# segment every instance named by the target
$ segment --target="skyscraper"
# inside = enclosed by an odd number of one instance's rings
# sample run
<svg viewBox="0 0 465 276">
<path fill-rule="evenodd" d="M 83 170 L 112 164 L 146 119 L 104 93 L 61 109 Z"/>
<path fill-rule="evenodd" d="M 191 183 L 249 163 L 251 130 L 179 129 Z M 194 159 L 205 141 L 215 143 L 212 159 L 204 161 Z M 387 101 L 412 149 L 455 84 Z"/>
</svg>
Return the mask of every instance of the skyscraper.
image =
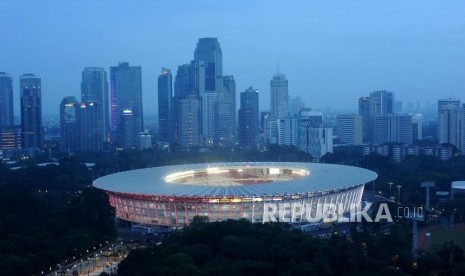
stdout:
<svg viewBox="0 0 465 276">
<path fill-rule="evenodd" d="M 297 118 L 293 117 L 288 117 L 286 118 L 276 119 L 277 121 L 278 141 L 278 145 L 283 146 L 297 146 L 298 140 L 298 129 Z"/>
<path fill-rule="evenodd" d="M 381 90 L 383 91 L 377 91 L 370 93 L 370 115 L 374 117 L 375 116 L 384 116 L 389 114 L 393 114 L 394 99 L 394 95 L 393 92 L 389 92 L 385 90 Z"/>
<path fill-rule="evenodd" d="M 138 123 L 133 111 L 131 108 L 127 108 L 122 111 L 119 117 L 118 130 L 117 128 L 118 136 L 119 146 L 124 149 L 132 149 L 136 148 L 136 144 L 138 146 L 139 139 L 141 131 L 137 132 L 138 127 Z"/>
<path fill-rule="evenodd" d="M 180 100 L 188 96 L 191 91 L 190 87 L 191 83 L 190 78 L 191 72 L 189 63 L 178 66 L 175 78 L 174 85 L 174 95 L 172 104 L 173 130 L 173 142 L 179 144 L 181 143 L 180 139 L 181 139 L 180 133 L 179 122 L 182 119 L 179 117 L 180 113 Z"/>
<path fill-rule="evenodd" d="M 257 143 L 257 136 L 259 132 L 259 91 L 250 86 L 248 89 L 240 94 L 240 98 L 239 121 L 239 145 L 243 147 L 254 148 Z"/>
<path fill-rule="evenodd" d="M 219 42 L 217 38 L 200 38 L 197 43 L 196 48 L 194 52 L 194 61 L 203 61 L 205 64 L 205 92 L 221 92 L 223 85 L 223 76 L 222 55 L 222 51 Z"/>
<path fill-rule="evenodd" d="M 86 103 L 91 102 L 96 103 L 100 110 L 98 110 L 97 125 L 97 129 L 102 133 L 98 136 L 102 137 L 101 143 L 107 142 L 110 136 L 109 117 L 110 116 L 109 109 L 108 84 L 106 71 L 100 67 L 85 67 L 82 73 L 81 92 L 81 101 Z"/>
<path fill-rule="evenodd" d="M 358 114 L 343 114 L 337 116 L 337 133 L 339 140 L 345 144 L 350 145 L 362 145 L 362 116 Z"/>
<path fill-rule="evenodd" d="M 412 118 L 410 115 L 391 114 L 383 116 L 376 116 L 374 119 L 374 144 L 381 144 L 389 142 L 394 142 L 406 144 L 412 144 Z"/>
<path fill-rule="evenodd" d="M 162 72 L 158 77 L 158 110 L 159 132 L 159 141 L 171 143 L 172 141 L 173 132 L 172 128 L 173 124 L 172 115 L 173 115 L 172 102 L 173 98 L 172 83 L 172 76 L 170 70 L 166 68 L 162 68 Z"/>
<path fill-rule="evenodd" d="M 412 116 L 412 140 L 414 141 L 423 139 L 423 115 L 420 113 L 418 113 Z"/>
<path fill-rule="evenodd" d="M 200 101 L 198 100 L 196 95 L 191 95 L 179 100 L 178 105 L 178 116 L 177 114 L 178 122 L 178 143 L 183 147 L 187 148 L 200 145 L 200 125 Z"/>
<path fill-rule="evenodd" d="M 301 150 L 302 150 L 309 154 L 318 161 L 323 155 L 333 152 L 333 133 L 332 128 L 314 128 L 308 127 L 302 128 L 301 126 Z"/>
<path fill-rule="evenodd" d="M 362 141 L 367 144 L 371 142 L 370 139 L 370 98 L 368 97 L 360 97 L 358 101 L 359 114 L 358 112 L 358 114 L 362 116 Z"/>
<path fill-rule="evenodd" d="M 138 142 L 138 138 L 143 129 L 142 87 L 141 72 L 141 66 L 130 66 L 128 62 L 121 62 L 116 66 L 110 67 L 110 80 L 111 86 L 110 90 L 111 96 L 110 100 L 111 118 L 111 129 L 113 133 L 116 133 L 117 144 L 121 144 L 118 137 L 133 137 L 132 143 L 134 147 Z M 130 134 L 118 132 L 128 130 L 128 128 L 121 125 L 122 116 L 125 116 L 124 110 L 131 110 L 132 115 L 135 123 L 132 129 L 133 133 Z"/>
<path fill-rule="evenodd" d="M 80 106 L 78 102 L 75 97 L 71 96 L 67 96 L 63 98 L 60 104 L 60 149 L 62 152 L 73 153 L 79 150 L 80 146 L 80 139 L 79 114 Z"/>
<path fill-rule="evenodd" d="M 80 139 L 80 150 L 84 152 L 97 152 L 102 151 L 103 147 L 102 140 L 102 136 L 103 134 L 99 126 L 98 118 L 100 118 L 100 112 L 103 108 L 99 107 L 100 103 L 96 102 L 83 102 L 80 104 L 79 115 Z"/>
<path fill-rule="evenodd" d="M 218 104 L 218 136 L 217 140 L 220 145 L 226 145 L 230 146 L 234 145 L 235 141 L 236 133 L 236 88 L 235 81 L 233 76 L 223 76 L 223 90 L 219 93 Z"/>
<path fill-rule="evenodd" d="M 8 127 L 13 126 L 14 122 L 13 103 L 13 90 L 12 77 L 7 74 L 3 72 L 0 72 L 0 127 Z"/>
<path fill-rule="evenodd" d="M 271 111 L 271 116 L 274 118 L 283 118 L 289 116 L 289 105 L 288 84 L 288 80 L 286 79 L 284 74 L 277 73 L 272 79 L 270 83 L 270 89 Z"/>
<path fill-rule="evenodd" d="M 33 74 L 24 74 L 20 76 L 20 95 L 21 117 L 21 142 L 23 149 L 37 149 L 41 147 L 42 140 L 43 136 L 42 121 L 41 94 L 41 78 Z"/>
<path fill-rule="evenodd" d="M 207 145 L 212 145 L 218 142 L 217 140 L 218 122 L 218 95 L 222 92 L 223 86 L 223 77 L 222 54 L 221 48 L 217 38 L 199 38 L 194 54 L 194 60 L 191 64 L 191 70 L 194 74 L 191 74 L 191 89 L 197 93 L 201 100 L 201 118 L 202 142 Z"/>
<path fill-rule="evenodd" d="M 365 143 L 374 143 L 375 129 L 375 117 L 381 116 L 385 116 L 394 113 L 394 93 L 388 91 L 383 90 L 371 92 L 369 97 L 363 97 L 359 98 L 359 114 L 362 115 L 363 141 Z"/>
<path fill-rule="evenodd" d="M 439 99 L 438 102 L 438 136 L 439 144 L 448 143 L 460 148 L 460 119 L 461 113 L 460 104 L 460 100 L 456 99 Z"/>
</svg>

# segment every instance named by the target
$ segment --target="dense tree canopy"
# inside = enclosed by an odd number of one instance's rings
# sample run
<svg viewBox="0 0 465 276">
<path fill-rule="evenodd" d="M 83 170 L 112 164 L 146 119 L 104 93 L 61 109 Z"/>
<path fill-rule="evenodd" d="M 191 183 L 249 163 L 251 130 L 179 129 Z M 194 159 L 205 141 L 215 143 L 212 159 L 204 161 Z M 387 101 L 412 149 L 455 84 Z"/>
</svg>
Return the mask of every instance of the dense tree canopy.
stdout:
<svg viewBox="0 0 465 276">
<path fill-rule="evenodd" d="M 50 268 L 55 269 L 57 264 L 61 264 L 74 256 L 76 259 L 88 249 L 92 248 L 98 244 L 115 237 L 114 213 L 108 204 L 108 200 L 105 193 L 93 188 L 84 188 L 85 184 L 89 185 L 87 168 L 76 163 L 71 160 L 64 160 L 58 165 L 51 165 L 44 167 L 29 166 L 23 169 L 14 170 L 0 169 L 0 275 L 33 275 Z"/>
</svg>

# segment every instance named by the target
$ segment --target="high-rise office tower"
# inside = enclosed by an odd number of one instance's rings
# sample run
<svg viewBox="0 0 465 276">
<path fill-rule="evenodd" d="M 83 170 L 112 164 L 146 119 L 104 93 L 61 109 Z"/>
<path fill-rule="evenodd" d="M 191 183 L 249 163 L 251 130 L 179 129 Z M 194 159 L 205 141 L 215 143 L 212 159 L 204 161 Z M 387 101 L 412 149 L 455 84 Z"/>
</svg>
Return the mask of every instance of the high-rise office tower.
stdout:
<svg viewBox="0 0 465 276">
<path fill-rule="evenodd" d="M 337 133 L 339 140 L 345 144 L 350 145 L 362 145 L 362 115 L 356 114 L 343 114 L 337 116 Z"/>
<path fill-rule="evenodd" d="M 460 148 L 460 117 L 461 115 L 460 100 L 456 99 L 439 99 L 438 102 L 438 136 L 439 144 L 448 143 Z"/>
<path fill-rule="evenodd" d="M 133 141 L 130 142 L 135 146 L 138 144 L 138 138 L 143 129 L 142 87 L 141 72 L 141 66 L 130 66 L 128 62 L 121 62 L 116 66 L 110 67 L 110 90 L 111 94 L 110 98 L 111 118 L 111 129 L 116 135 L 117 144 L 122 145 L 118 137 L 133 137 Z M 129 128 L 121 125 L 125 110 L 131 110 L 134 122 L 134 128 L 131 128 L 133 132 L 132 134 L 118 132 L 129 130 Z"/>
<path fill-rule="evenodd" d="M 162 68 L 162 72 L 158 77 L 158 110 L 159 132 L 159 141 L 171 143 L 172 141 L 173 131 L 172 127 L 173 123 L 172 117 L 173 113 L 172 103 L 173 99 L 172 82 L 172 76 L 170 70 L 166 68 Z"/>
<path fill-rule="evenodd" d="M 290 116 L 297 116 L 300 110 L 305 107 L 305 103 L 303 102 L 302 101 L 300 96 L 297 96 L 291 100 L 290 107 Z"/>
<path fill-rule="evenodd" d="M 191 93 L 191 74 L 190 65 L 188 64 L 184 64 L 179 66 L 178 67 L 175 78 L 174 85 L 174 96 L 176 99 L 180 99 L 187 96 L 187 95 Z"/>
<path fill-rule="evenodd" d="M 178 116 L 177 114 L 178 122 L 178 143 L 183 147 L 187 148 L 200 145 L 200 125 L 200 106 L 201 104 L 196 95 L 190 95 L 179 100 L 178 105 Z"/>
<path fill-rule="evenodd" d="M 239 119 L 239 131 L 238 140 L 240 146 L 250 148 L 254 148 L 257 143 L 257 136 L 259 132 L 259 91 L 251 87 L 245 91 L 240 94 L 240 107 L 238 115 Z"/>
<path fill-rule="evenodd" d="M 217 142 L 221 145 L 233 146 L 235 142 L 236 132 L 236 88 L 235 81 L 233 76 L 223 76 L 223 90 L 219 93 L 218 104 L 218 133 Z"/>
<path fill-rule="evenodd" d="M 323 113 L 324 112 L 315 110 L 315 111 L 311 110 L 311 108 L 304 108 L 299 111 L 298 115 L 299 121 L 299 125 L 304 125 L 309 127 L 316 128 L 323 127 Z"/>
<path fill-rule="evenodd" d="M 42 121 L 41 92 L 41 78 L 33 74 L 24 74 L 20 76 L 20 96 L 21 118 L 21 142 L 23 149 L 37 149 L 41 147 L 42 140 L 43 136 Z"/>
<path fill-rule="evenodd" d="M 201 100 L 201 118 L 202 142 L 207 145 L 212 145 L 218 142 L 217 140 L 218 136 L 218 95 L 222 92 L 223 86 L 223 80 L 222 53 L 220 45 L 217 38 L 200 38 L 196 46 L 194 53 L 194 60 L 191 64 L 191 71 L 195 72 L 191 76 L 191 89 L 197 92 Z"/>
<path fill-rule="evenodd" d="M 385 116 L 394 113 L 394 93 L 388 91 L 383 90 L 371 92 L 369 97 L 363 97 L 359 98 L 359 114 L 362 115 L 363 141 L 365 143 L 374 143 L 375 129 L 375 117 L 380 116 Z"/>
<path fill-rule="evenodd" d="M 418 113 L 412 116 L 412 140 L 414 141 L 423 139 L 423 132 L 422 134 L 423 126 L 423 115 L 420 113 Z"/>
<path fill-rule="evenodd" d="M 80 121 L 79 114 L 80 106 L 78 102 L 75 97 L 71 96 L 67 96 L 63 98 L 60 104 L 60 149 L 62 152 L 73 153 L 79 150 L 80 144 L 80 127 L 79 123 Z"/>
<path fill-rule="evenodd" d="M 98 119 L 100 116 L 101 107 L 99 107 L 100 103 L 96 102 L 83 102 L 80 104 L 79 115 L 80 139 L 80 150 L 84 152 L 97 152 L 102 151 L 103 147 L 102 140 L 102 136 L 103 134 L 100 127 Z"/>
<path fill-rule="evenodd" d="M 13 152 L 13 156 L 11 157 L 15 157 L 14 153 L 17 149 L 21 149 L 21 127 L 19 126 L 11 126 L 7 127 L 3 127 L 1 132 L 0 139 L 1 148 L 4 152 L 2 153 L 4 153 L 4 157 L 9 154 L 5 154 L 9 152 L 7 151 L 11 151 Z"/>
<path fill-rule="evenodd" d="M 13 90 L 12 77 L 7 74 L 3 72 L 0 72 L 0 127 L 8 127 L 13 126 L 14 122 L 13 103 Z"/>
<path fill-rule="evenodd" d="M 277 121 L 278 141 L 278 145 L 283 146 L 297 146 L 298 140 L 298 129 L 297 118 L 293 117 L 290 117 L 286 118 L 276 119 Z"/>
<path fill-rule="evenodd" d="M 370 143 L 370 98 L 368 97 L 360 97 L 358 101 L 359 114 L 358 112 L 358 114 L 362 116 L 362 141 L 367 144 Z"/>
<path fill-rule="evenodd" d="M 199 38 L 194 54 L 194 61 L 203 61 L 205 64 L 205 92 L 221 92 L 223 85 L 223 76 L 222 55 L 222 51 L 219 42 L 217 38 Z"/>
<path fill-rule="evenodd" d="M 189 89 L 188 94 L 194 94 L 198 97 L 202 96 L 206 91 L 205 89 L 206 81 L 206 69 L 205 62 L 201 60 L 192 60 L 189 66 Z M 215 91 L 209 91 L 209 93 L 218 93 Z"/>
<path fill-rule="evenodd" d="M 318 160 L 324 155 L 328 153 L 333 153 L 333 128 L 313 128 L 308 126 L 304 127 L 301 126 L 300 136 L 301 135 L 300 149 L 308 153 L 314 158 Z"/>
<path fill-rule="evenodd" d="M 178 132 L 179 128 L 179 122 L 180 118 L 178 117 L 180 110 L 179 111 L 180 100 L 188 96 L 191 92 L 191 72 L 189 64 L 179 65 L 176 74 L 174 84 L 174 95 L 172 104 L 173 136 L 173 142 L 180 144 L 180 133 Z"/>
<path fill-rule="evenodd" d="M 391 114 L 383 116 L 376 116 L 374 119 L 374 144 L 381 144 L 389 142 L 394 142 L 406 144 L 412 144 L 412 117 L 409 115 Z"/>
<path fill-rule="evenodd" d="M 109 95 L 108 87 L 107 74 L 104 68 L 98 67 L 85 67 L 82 73 L 81 92 L 81 102 L 91 102 L 96 103 L 100 110 L 98 111 L 97 124 L 98 131 L 102 131 L 101 135 L 102 139 L 101 143 L 109 142 L 110 133 L 109 116 L 110 116 L 109 109 L 109 100 L 108 93 Z"/>
<path fill-rule="evenodd" d="M 138 126 L 138 122 L 136 118 L 132 109 L 131 108 L 127 108 L 122 111 L 119 117 L 118 130 L 117 128 L 118 136 L 119 146 L 124 149 L 133 149 L 138 145 L 140 133 L 137 132 Z"/>
<path fill-rule="evenodd" d="M 279 73 L 274 76 L 270 82 L 270 89 L 271 111 L 271 116 L 274 118 L 281 118 L 289 116 L 289 103 L 288 84 L 288 80 L 286 79 L 284 74 L 279 74 Z"/>
<path fill-rule="evenodd" d="M 370 115 L 374 117 L 375 116 L 384 116 L 389 114 L 393 114 L 394 100 L 394 96 L 393 92 L 389 92 L 384 90 L 380 91 L 377 91 L 370 93 Z"/>
<path fill-rule="evenodd" d="M 314 158 L 318 160 L 324 155 L 329 152 L 333 152 L 333 135 L 332 128 L 323 128 L 323 112 L 319 111 L 313 111 L 309 108 L 304 108 L 300 110 L 298 117 L 298 125 L 300 133 L 299 137 L 298 142 L 300 149 L 310 154 Z"/>
<path fill-rule="evenodd" d="M 265 129 L 266 121 L 270 119 L 271 117 L 271 112 L 269 111 L 264 111 L 260 113 L 260 133 L 263 133 Z"/>
</svg>

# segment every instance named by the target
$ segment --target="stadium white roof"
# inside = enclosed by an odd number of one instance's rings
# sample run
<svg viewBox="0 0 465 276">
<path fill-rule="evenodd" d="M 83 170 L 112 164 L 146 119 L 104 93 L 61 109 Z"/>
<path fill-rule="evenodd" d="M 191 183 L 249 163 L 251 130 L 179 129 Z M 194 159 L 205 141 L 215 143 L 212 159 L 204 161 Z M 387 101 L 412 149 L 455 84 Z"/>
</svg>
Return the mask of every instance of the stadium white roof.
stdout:
<svg viewBox="0 0 465 276">
<path fill-rule="evenodd" d="M 197 197 L 253 197 L 296 194 L 319 192 L 336 190 L 355 186 L 367 183 L 377 178 L 377 173 L 363 168 L 340 165 L 313 163 L 275 162 L 256 162 L 242 163 L 236 162 L 234 163 L 208 163 L 158 167 L 121 172 L 109 175 L 96 179 L 92 184 L 97 188 L 111 192 L 137 194 L 168 196 Z M 230 186 L 220 185 L 203 185 L 175 183 L 168 183 L 163 178 L 170 174 L 183 171 L 198 170 L 217 167 L 242 168 L 247 166 L 254 166 L 274 168 L 291 168 L 310 171 L 309 175 L 289 181 L 278 181 L 270 183 L 262 183 Z"/>
</svg>

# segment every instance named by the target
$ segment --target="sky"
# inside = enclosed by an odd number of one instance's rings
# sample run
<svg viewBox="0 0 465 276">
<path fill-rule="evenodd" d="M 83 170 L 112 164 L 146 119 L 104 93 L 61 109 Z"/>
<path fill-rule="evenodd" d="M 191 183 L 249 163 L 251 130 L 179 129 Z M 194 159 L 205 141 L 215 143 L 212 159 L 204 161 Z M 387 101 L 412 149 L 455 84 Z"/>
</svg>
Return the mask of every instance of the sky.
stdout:
<svg viewBox="0 0 465 276">
<path fill-rule="evenodd" d="M 19 74 L 34 73 L 42 77 L 42 96 L 43 114 L 58 115 L 60 100 L 69 94 L 80 100 L 81 73 L 84 67 L 93 66 L 105 67 L 109 75 L 109 67 L 123 60 L 142 67 L 144 114 L 157 113 L 157 79 L 162 67 L 170 68 L 174 77 L 177 67 L 192 60 L 196 43 L 199 37 L 218 37 L 223 53 L 223 74 L 234 76 L 238 94 L 251 86 L 260 90 L 260 109 L 269 109 L 270 79 L 279 70 L 289 81 L 289 93 L 291 97 L 300 96 L 307 106 L 320 109 L 330 108 L 357 111 L 357 98 L 378 90 L 394 91 L 396 100 L 406 101 L 436 102 L 438 98 L 458 98 L 465 101 L 465 1 L 395 0 L 385 1 L 362 0 L 316 1 L 188 0 L 152 1 L 87 0 L 73 1 L 51 0 L 36 1 L 18 0 L 0 0 L 0 70 L 13 76 L 15 99 L 15 113 L 19 114 Z"/>
</svg>

